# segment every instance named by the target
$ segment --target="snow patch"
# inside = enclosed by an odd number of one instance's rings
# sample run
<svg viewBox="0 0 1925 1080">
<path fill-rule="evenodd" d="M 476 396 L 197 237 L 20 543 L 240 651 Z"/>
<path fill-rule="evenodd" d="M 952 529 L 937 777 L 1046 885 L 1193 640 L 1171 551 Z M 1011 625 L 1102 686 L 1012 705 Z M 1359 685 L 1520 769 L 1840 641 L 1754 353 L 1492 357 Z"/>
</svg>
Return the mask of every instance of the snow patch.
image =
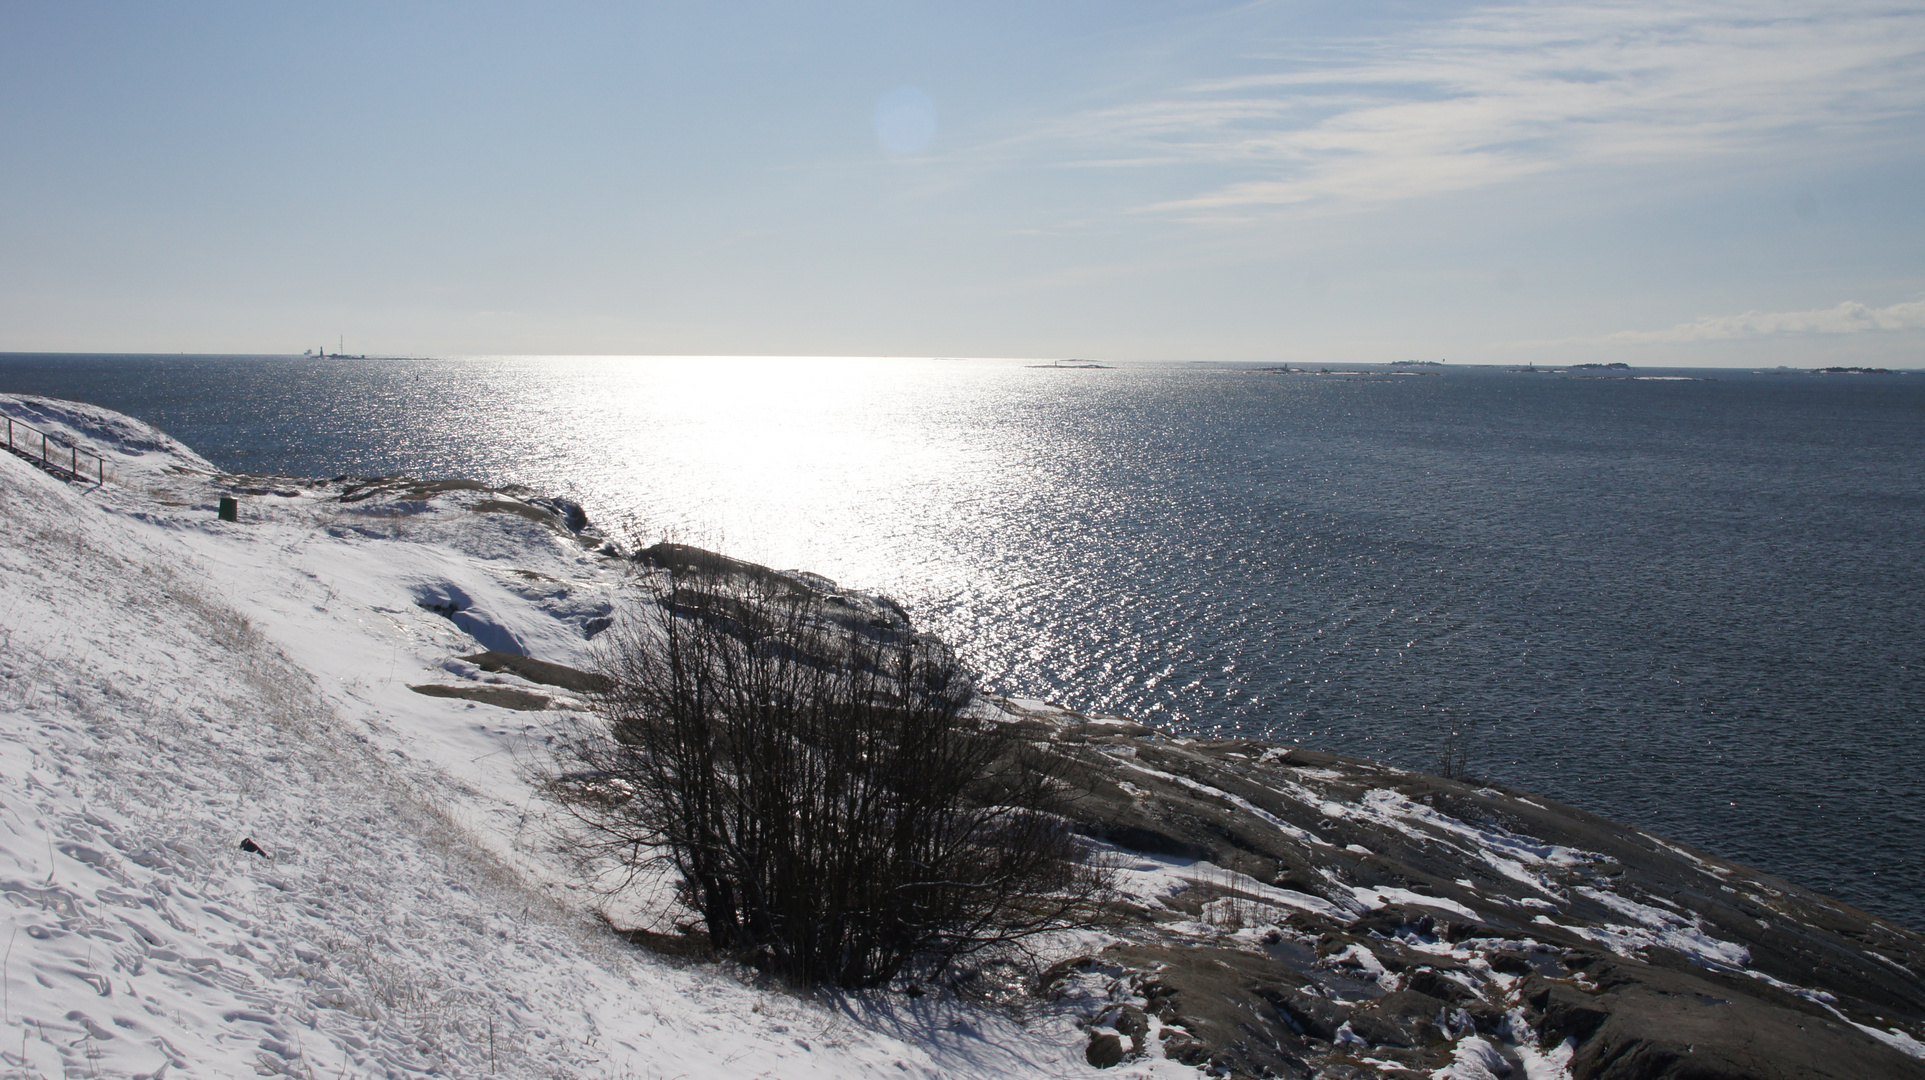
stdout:
<svg viewBox="0 0 1925 1080">
<path fill-rule="evenodd" d="M 1468 1035 L 1458 1041 L 1452 1048 L 1452 1063 L 1431 1073 L 1432 1080 L 1502 1080 L 1513 1072 L 1510 1064 L 1496 1048 L 1481 1036 Z"/>
<path fill-rule="evenodd" d="M 1925 1044 L 1908 1034 L 1897 1029 L 1883 1030 L 1855 1022 L 1847 1021 L 1868 1035 L 1912 1057 L 1925 1060 Z"/>
<path fill-rule="evenodd" d="M 1750 962 L 1750 952 L 1742 946 L 1717 938 L 1706 931 L 1701 920 L 1675 912 L 1638 903 L 1615 893 L 1590 887 L 1578 887 L 1575 892 L 1635 921 L 1637 926 L 1605 925 L 1594 928 L 1572 928 L 1577 932 L 1624 956 L 1635 956 L 1638 950 L 1654 946 L 1668 948 L 1693 958 L 1709 967 L 1725 970 L 1740 970 Z"/>
</svg>

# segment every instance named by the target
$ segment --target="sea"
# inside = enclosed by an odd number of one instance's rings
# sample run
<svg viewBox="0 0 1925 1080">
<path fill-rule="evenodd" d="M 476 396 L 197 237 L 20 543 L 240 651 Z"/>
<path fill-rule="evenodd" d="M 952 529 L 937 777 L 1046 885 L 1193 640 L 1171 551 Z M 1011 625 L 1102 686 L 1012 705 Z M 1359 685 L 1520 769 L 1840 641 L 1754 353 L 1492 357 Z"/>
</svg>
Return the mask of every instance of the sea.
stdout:
<svg viewBox="0 0 1925 1080">
<path fill-rule="evenodd" d="M 889 594 L 960 651 L 988 690 L 1133 717 L 1195 734 L 1256 736 L 1433 771 L 1458 754 L 1469 776 L 1538 792 L 1756 866 L 1914 928 L 1925 929 L 1925 374 L 1310 365 L 1308 370 L 1200 361 L 1089 367 L 978 359 L 488 357 L 438 359 L 0 355 L 0 390 L 86 400 L 144 418 L 236 473 L 467 476 L 569 497 L 626 544 L 671 538 Z"/>
</svg>

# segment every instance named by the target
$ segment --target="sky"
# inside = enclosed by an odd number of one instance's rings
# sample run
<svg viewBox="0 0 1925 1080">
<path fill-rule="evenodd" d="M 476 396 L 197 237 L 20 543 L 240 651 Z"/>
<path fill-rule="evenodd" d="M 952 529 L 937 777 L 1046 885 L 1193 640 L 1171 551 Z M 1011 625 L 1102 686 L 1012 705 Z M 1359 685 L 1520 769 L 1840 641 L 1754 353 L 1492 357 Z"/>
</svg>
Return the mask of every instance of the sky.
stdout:
<svg viewBox="0 0 1925 1080">
<path fill-rule="evenodd" d="M 473 3 L 0 3 L 0 351 L 293 352 L 319 347 L 371 354 L 940 355 L 1312 363 L 1441 359 L 1456 363 L 1925 367 L 1925 7 L 1885 2 L 1173 3 L 507 4 Z"/>
</svg>

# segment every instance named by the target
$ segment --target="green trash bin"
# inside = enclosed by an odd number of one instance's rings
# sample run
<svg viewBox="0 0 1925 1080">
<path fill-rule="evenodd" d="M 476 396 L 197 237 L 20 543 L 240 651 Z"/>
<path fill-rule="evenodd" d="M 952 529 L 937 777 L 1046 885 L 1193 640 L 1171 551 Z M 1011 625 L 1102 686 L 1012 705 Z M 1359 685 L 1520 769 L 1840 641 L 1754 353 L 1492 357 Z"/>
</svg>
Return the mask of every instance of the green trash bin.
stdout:
<svg viewBox="0 0 1925 1080">
<path fill-rule="evenodd" d="M 238 502 L 235 498 L 222 496 L 219 500 L 219 506 L 218 515 L 220 520 L 228 522 L 238 522 Z"/>
</svg>

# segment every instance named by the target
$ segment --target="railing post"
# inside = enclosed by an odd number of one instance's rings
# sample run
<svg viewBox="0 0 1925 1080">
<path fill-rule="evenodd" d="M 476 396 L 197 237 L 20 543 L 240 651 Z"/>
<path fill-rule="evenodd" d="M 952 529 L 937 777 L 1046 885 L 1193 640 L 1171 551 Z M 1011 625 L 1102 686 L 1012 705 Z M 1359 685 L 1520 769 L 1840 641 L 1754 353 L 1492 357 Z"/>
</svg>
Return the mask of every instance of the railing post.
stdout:
<svg viewBox="0 0 1925 1080">
<path fill-rule="evenodd" d="M 25 433 L 39 435 L 41 440 L 40 457 L 43 467 L 53 471 L 63 468 L 54 461 L 49 434 L 28 424 L 15 422 L 11 416 L 7 416 L 5 449 L 32 460 L 32 452 L 19 445 L 23 436 L 16 428 L 23 429 Z M 65 473 L 74 480 L 84 480 L 84 475 L 80 470 L 80 451 L 77 443 L 66 443 L 69 453 Z M 97 482 L 104 487 L 106 474 L 104 455 L 89 451 L 89 456 L 94 457 Z"/>
</svg>

